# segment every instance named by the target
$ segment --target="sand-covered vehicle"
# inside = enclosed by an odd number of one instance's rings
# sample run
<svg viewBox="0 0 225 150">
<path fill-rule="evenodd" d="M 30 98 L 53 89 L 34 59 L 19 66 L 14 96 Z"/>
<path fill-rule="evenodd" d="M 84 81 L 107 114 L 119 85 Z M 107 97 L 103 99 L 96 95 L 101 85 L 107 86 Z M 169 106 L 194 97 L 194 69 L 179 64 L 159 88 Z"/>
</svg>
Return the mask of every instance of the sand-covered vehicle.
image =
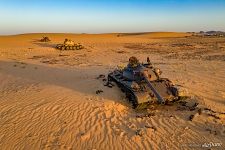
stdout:
<svg viewBox="0 0 225 150">
<path fill-rule="evenodd" d="M 56 45 L 56 49 L 63 50 L 79 50 L 84 49 L 84 46 L 79 43 L 75 43 L 74 41 L 67 39 L 66 38 L 63 44 L 58 44 Z"/>
<path fill-rule="evenodd" d="M 51 40 L 50 41 L 49 37 L 44 37 L 39 41 L 42 42 L 50 42 Z"/>
<path fill-rule="evenodd" d="M 149 59 L 148 57 L 147 59 L 147 63 L 139 63 L 138 59 L 136 57 L 132 57 L 129 59 L 129 63 L 125 68 L 121 69 L 117 69 L 112 72 L 108 74 L 108 82 L 114 82 L 120 87 L 123 92 L 125 92 L 126 96 L 132 104 L 134 108 L 147 108 L 149 104 L 150 105 L 156 103 L 165 104 L 165 103 L 178 100 L 180 97 L 178 88 L 172 83 L 169 79 L 160 77 L 161 73 L 160 69 L 154 68 Z"/>
</svg>

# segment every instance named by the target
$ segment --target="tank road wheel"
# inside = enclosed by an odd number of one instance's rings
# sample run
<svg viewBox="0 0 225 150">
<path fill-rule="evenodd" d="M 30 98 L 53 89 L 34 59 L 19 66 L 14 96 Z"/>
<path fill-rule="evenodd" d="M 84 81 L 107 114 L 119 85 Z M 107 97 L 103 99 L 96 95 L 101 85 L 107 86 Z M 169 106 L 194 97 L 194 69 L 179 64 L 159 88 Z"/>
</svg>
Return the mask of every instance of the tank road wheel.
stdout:
<svg viewBox="0 0 225 150">
<path fill-rule="evenodd" d="M 72 46 L 69 46 L 69 50 L 72 50 Z"/>
<path fill-rule="evenodd" d="M 126 97 L 128 98 L 129 102 L 131 102 L 133 108 L 136 109 L 138 105 L 136 101 L 136 99 L 134 95 L 128 92 L 126 92 Z"/>
<path fill-rule="evenodd" d="M 62 45 L 61 50 L 65 50 L 65 47 L 63 46 Z"/>
<path fill-rule="evenodd" d="M 76 50 L 79 50 L 79 48 L 80 47 L 76 46 Z"/>
<path fill-rule="evenodd" d="M 68 50 L 71 48 L 69 47 L 67 45 L 65 49 Z"/>
<path fill-rule="evenodd" d="M 80 44 L 79 48 L 82 49 L 82 46 Z"/>
</svg>

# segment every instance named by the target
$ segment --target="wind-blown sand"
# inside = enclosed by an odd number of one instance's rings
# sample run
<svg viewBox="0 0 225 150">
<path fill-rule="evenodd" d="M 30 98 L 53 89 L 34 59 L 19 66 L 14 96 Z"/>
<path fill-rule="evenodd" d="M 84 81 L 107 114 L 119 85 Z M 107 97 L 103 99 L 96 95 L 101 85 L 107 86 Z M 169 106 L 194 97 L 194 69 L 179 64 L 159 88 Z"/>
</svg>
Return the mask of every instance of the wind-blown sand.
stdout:
<svg viewBox="0 0 225 150">
<path fill-rule="evenodd" d="M 108 149 L 201 149 L 208 144 L 211 148 L 225 149 L 225 42 L 225 38 L 205 38 L 193 37 L 185 33 L 170 33 L 104 34 L 98 35 L 82 34 L 78 35 L 72 34 L 29 34 L 9 36 L 0 36 L 0 149 Z M 133 110 L 122 92 L 116 86 L 109 88 L 104 86 L 102 79 L 95 79 L 101 74 L 107 74 L 119 65 L 126 65 L 130 56 L 136 56 L 143 62 L 148 55 L 154 65 L 163 71 L 163 77 L 167 77 L 185 89 L 190 97 L 186 100 L 190 106 L 195 102 L 199 103 L 198 109 L 192 110 L 177 103 L 171 106 L 158 106 L 143 112 Z M 54 48 L 57 43 L 62 43 L 66 37 L 84 45 L 86 49 L 78 51 L 59 51 Z M 48 36 L 52 41 L 48 43 L 38 42 L 44 36 Z M 103 93 L 96 94 L 96 90 L 103 90 Z M 198 114 L 199 107 L 203 109 L 202 113 Z M 194 115 L 193 121 L 189 120 L 190 115 Z"/>
</svg>

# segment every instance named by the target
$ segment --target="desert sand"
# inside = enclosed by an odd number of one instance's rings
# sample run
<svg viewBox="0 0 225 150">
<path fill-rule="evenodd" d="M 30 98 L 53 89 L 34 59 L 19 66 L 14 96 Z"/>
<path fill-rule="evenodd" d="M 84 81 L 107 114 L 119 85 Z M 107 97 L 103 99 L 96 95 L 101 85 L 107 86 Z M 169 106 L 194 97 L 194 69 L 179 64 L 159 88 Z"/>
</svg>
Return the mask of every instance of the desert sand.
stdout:
<svg viewBox="0 0 225 150">
<path fill-rule="evenodd" d="M 225 38 L 208 38 L 194 37 L 186 33 L 178 33 L 167 32 L 163 33 L 115 34 L 29 34 L 6 36 L 0 36 L 0 149 L 22 149 L 26 150 L 35 149 L 94 149 L 98 150 L 121 149 L 169 149 L 173 150 L 188 149 L 211 149 L 225 149 Z M 154 106 L 148 110 L 138 111 L 134 110 L 118 87 L 109 88 L 104 86 L 102 79 L 96 79 L 101 74 L 106 75 L 119 65 L 126 65 L 130 56 L 135 56 L 144 62 L 148 55 L 154 66 L 160 68 L 163 72 L 162 76 L 168 78 L 178 85 L 185 89 L 188 96 L 188 105 L 199 103 L 196 109 L 192 110 L 177 103 L 170 106 Z M 85 46 L 85 50 L 73 51 L 60 51 L 55 49 L 55 45 L 63 42 L 66 37 Z M 45 43 L 38 41 L 44 36 L 48 36 L 52 42 Z M 96 94 L 96 90 L 102 90 L 104 93 Z M 190 115 L 195 115 L 191 122 Z M 199 109 L 203 110 L 200 114 Z"/>
</svg>

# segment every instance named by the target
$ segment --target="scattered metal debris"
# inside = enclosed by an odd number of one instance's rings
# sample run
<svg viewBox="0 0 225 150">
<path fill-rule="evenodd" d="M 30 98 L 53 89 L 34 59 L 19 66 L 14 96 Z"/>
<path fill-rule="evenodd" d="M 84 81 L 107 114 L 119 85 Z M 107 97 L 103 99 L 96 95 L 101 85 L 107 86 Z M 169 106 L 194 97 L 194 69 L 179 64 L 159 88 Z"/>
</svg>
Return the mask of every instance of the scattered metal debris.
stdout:
<svg viewBox="0 0 225 150">
<path fill-rule="evenodd" d="M 141 128 L 136 130 L 136 135 L 141 136 L 145 135 L 144 134 L 143 128 L 142 130 Z"/>
<path fill-rule="evenodd" d="M 195 115 L 193 115 L 193 114 L 189 116 L 189 120 L 192 121 L 194 119 Z"/>
<path fill-rule="evenodd" d="M 95 79 L 100 79 L 105 78 L 105 75 L 101 74 Z"/>
<path fill-rule="evenodd" d="M 115 85 L 111 82 L 108 81 L 103 85 L 108 87 L 111 88 Z"/>
<path fill-rule="evenodd" d="M 198 114 L 201 115 L 202 113 L 202 108 L 199 108 L 198 110 Z"/>
<path fill-rule="evenodd" d="M 152 129 L 155 131 L 157 130 L 156 127 L 148 125 L 145 125 L 145 128 Z"/>
<path fill-rule="evenodd" d="M 103 90 L 97 90 L 96 93 L 97 94 L 103 93 Z"/>
<path fill-rule="evenodd" d="M 179 104 L 182 106 L 178 106 L 177 109 L 177 110 L 182 111 L 186 110 L 189 111 L 193 111 L 197 109 L 199 107 L 197 107 L 199 103 L 194 103 L 193 105 L 189 105 L 188 102 L 184 101 L 180 101 Z"/>
</svg>

